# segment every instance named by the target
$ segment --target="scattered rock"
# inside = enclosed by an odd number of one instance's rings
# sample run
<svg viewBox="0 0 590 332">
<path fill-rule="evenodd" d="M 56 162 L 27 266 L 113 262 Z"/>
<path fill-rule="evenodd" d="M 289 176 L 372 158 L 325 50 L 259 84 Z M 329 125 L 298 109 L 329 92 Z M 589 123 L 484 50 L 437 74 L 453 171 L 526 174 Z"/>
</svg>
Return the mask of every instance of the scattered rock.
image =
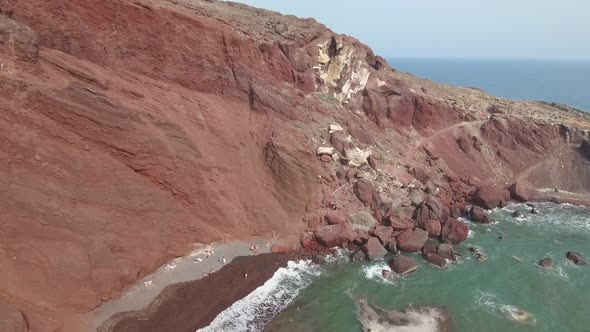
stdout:
<svg viewBox="0 0 590 332">
<path fill-rule="evenodd" d="M 531 214 L 538 214 L 539 212 L 534 208 L 533 207 L 530 211 Z"/>
<path fill-rule="evenodd" d="M 392 276 L 392 272 L 391 270 L 383 269 L 382 272 L 382 277 L 385 279 L 390 279 Z"/>
<path fill-rule="evenodd" d="M 330 142 L 336 151 L 337 151 L 343 155 L 345 154 L 345 151 L 352 148 L 352 144 L 350 141 L 350 139 L 341 133 L 335 133 L 330 136 Z"/>
<path fill-rule="evenodd" d="M 389 216 L 387 224 L 388 224 L 395 230 L 408 230 L 406 229 L 412 228 L 412 223 L 406 220 L 401 219 L 394 216 Z"/>
<path fill-rule="evenodd" d="M 423 255 L 425 255 L 429 253 L 437 253 L 438 249 L 436 243 L 432 242 L 426 242 L 421 251 Z"/>
<path fill-rule="evenodd" d="M 335 149 L 332 147 L 319 147 L 317 150 L 316 154 L 321 156 L 322 155 L 328 155 L 330 156 L 335 153 Z"/>
<path fill-rule="evenodd" d="M 338 212 L 328 212 L 325 217 L 326 222 L 330 225 L 345 224 L 346 224 L 346 217 L 340 213 Z"/>
<path fill-rule="evenodd" d="M 446 243 L 453 244 L 458 244 L 466 240 L 469 233 L 469 227 L 464 223 L 458 220 L 453 218 L 449 218 L 443 225 L 441 232 L 441 240 Z"/>
<path fill-rule="evenodd" d="M 323 162 L 329 162 L 333 161 L 332 157 L 330 155 L 324 154 L 320 156 L 320 160 Z"/>
<path fill-rule="evenodd" d="M 441 230 L 442 227 L 440 222 L 437 220 L 428 220 L 423 222 L 421 226 L 426 230 L 431 238 L 437 238 L 440 236 Z"/>
<path fill-rule="evenodd" d="M 378 221 L 369 213 L 365 211 L 359 211 L 349 217 L 351 225 L 353 229 L 368 232 L 374 227 L 378 224 Z"/>
<path fill-rule="evenodd" d="M 363 203 L 368 205 L 373 203 L 373 198 L 375 194 L 376 196 L 375 188 L 369 180 L 365 179 L 359 179 L 354 185 L 354 191 L 359 200 Z"/>
<path fill-rule="evenodd" d="M 374 236 L 378 238 L 381 243 L 385 246 L 391 242 L 391 237 L 393 232 L 393 228 L 389 226 L 387 226 L 377 225 L 372 232 Z"/>
<path fill-rule="evenodd" d="M 448 263 L 446 259 L 435 253 L 428 253 L 424 255 L 423 254 L 423 259 L 427 262 L 431 264 L 440 268 L 446 268 Z"/>
<path fill-rule="evenodd" d="M 456 261 L 456 255 L 454 250 L 453 245 L 444 243 L 446 244 L 440 244 L 438 250 L 438 254 L 442 257 L 452 261 Z"/>
<path fill-rule="evenodd" d="M 538 265 L 544 268 L 545 269 L 549 269 L 547 270 L 553 269 L 553 262 L 551 258 L 545 258 L 540 261 L 539 261 Z"/>
<path fill-rule="evenodd" d="M 443 205 L 440 200 L 433 196 L 429 195 L 420 206 L 416 209 L 415 214 L 415 220 L 419 223 L 429 220 L 440 220 L 443 213 Z"/>
<path fill-rule="evenodd" d="M 392 270 L 398 274 L 402 274 L 402 275 L 410 273 L 418 269 L 418 265 L 417 261 L 413 258 L 400 255 L 396 257 L 389 261 L 389 265 L 392 269 Z"/>
<path fill-rule="evenodd" d="M 320 265 L 322 265 L 326 263 L 325 257 L 321 255 L 314 255 L 312 261 L 314 263 Z"/>
<path fill-rule="evenodd" d="M 369 155 L 367 158 L 367 161 L 369 165 L 372 169 L 377 170 L 378 165 L 377 160 L 373 155 Z"/>
<path fill-rule="evenodd" d="M 24 332 L 28 331 L 27 324 L 22 312 L 12 305 L 10 303 L 0 300 L 0 331 L 5 332 Z"/>
<path fill-rule="evenodd" d="M 522 213 L 518 210 L 517 210 L 513 212 L 512 217 L 515 218 L 519 218 L 523 217 Z"/>
<path fill-rule="evenodd" d="M 351 261 L 356 262 L 361 262 L 366 260 L 366 256 L 362 250 L 356 250 L 351 256 Z"/>
<path fill-rule="evenodd" d="M 344 154 L 347 159 L 349 160 L 348 165 L 355 167 L 358 167 L 366 163 L 368 157 L 371 153 L 371 151 L 367 150 L 361 150 L 361 149 L 357 147 L 345 150 Z"/>
<path fill-rule="evenodd" d="M 473 205 L 470 212 L 471 220 L 474 222 L 486 224 L 494 223 L 494 220 L 490 217 L 487 214 L 481 207 Z"/>
<path fill-rule="evenodd" d="M 332 134 L 336 132 L 343 131 L 343 129 L 341 125 L 337 123 L 334 123 L 329 125 L 329 134 Z"/>
<path fill-rule="evenodd" d="M 451 208 L 450 209 L 450 215 L 451 217 L 456 219 L 460 217 L 461 216 L 461 212 L 457 207 L 453 207 Z"/>
<path fill-rule="evenodd" d="M 510 196 L 509 191 L 489 186 L 486 186 L 479 189 L 476 194 L 474 198 L 474 204 L 480 207 L 487 209 L 493 209 L 497 207 L 501 204 L 501 201 L 507 201 Z"/>
<path fill-rule="evenodd" d="M 587 264 L 585 259 L 578 253 L 570 251 L 569 250 L 566 254 L 566 258 L 576 265 L 585 265 Z"/>
<path fill-rule="evenodd" d="M 380 260 L 384 259 L 384 256 L 388 253 L 387 251 L 376 237 L 371 237 L 362 247 L 362 251 L 365 253 L 366 257 L 370 260 Z"/>
<path fill-rule="evenodd" d="M 428 239 L 428 232 L 419 228 L 413 230 L 409 229 L 405 231 L 398 236 L 397 237 L 397 241 L 399 249 L 406 252 L 419 252 L 422 248 Z"/>
<path fill-rule="evenodd" d="M 525 205 L 529 207 L 533 208 L 536 206 L 532 203 L 526 203 Z"/>
<path fill-rule="evenodd" d="M 408 197 L 412 206 L 418 207 L 419 206 L 423 203 L 426 197 L 426 196 L 422 190 L 417 189 L 413 189 L 409 192 Z"/>
</svg>

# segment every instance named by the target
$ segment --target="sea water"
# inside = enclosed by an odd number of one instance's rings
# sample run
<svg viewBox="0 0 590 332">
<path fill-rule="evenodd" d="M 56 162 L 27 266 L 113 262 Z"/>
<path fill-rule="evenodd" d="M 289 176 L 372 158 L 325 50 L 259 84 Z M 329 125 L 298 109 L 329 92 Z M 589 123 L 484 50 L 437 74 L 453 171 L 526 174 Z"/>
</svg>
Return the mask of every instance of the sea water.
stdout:
<svg viewBox="0 0 590 332">
<path fill-rule="evenodd" d="M 454 85 L 480 88 L 491 94 L 511 99 L 522 100 L 540 100 L 561 103 L 590 113 L 590 94 L 587 90 L 590 86 L 590 60 L 492 60 L 460 59 L 395 59 L 387 59 L 391 66 L 401 71 L 409 72 L 417 76 L 440 82 Z"/>
<path fill-rule="evenodd" d="M 463 256 L 443 271 L 424 262 L 418 254 L 412 254 L 420 263 L 419 270 L 407 276 L 383 279 L 381 271 L 388 268 L 386 262 L 349 263 L 344 252 L 324 266 L 317 266 L 310 262 L 293 262 L 289 267 L 279 270 L 269 282 L 221 314 L 208 330 L 239 331 L 322 331 L 354 332 L 364 330 L 357 315 L 359 299 L 363 299 L 382 308 L 402 310 L 409 305 L 445 309 L 451 317 L 454 331 L 590 331 L 590 265 L 576 266 L 567 260 L 564 254 L 568 251 L 576 251 L 586 256 L 590 255 L 590 208 L 542 203 L 535 206 L 540 214 L 529 214 L 530 208 L 519 203 L 490 212 L 497 224 L 481 225 L 462 220 L 471 226 L 471 236 L 455 249 Z M 393 331 L 437 331 L 434 317 L 423 317 L 422 326 L 389 329 Z M 553 258 L 554 270 L 544 270 L 537 265 L 539 260 L 546 257 Z M 468 250 L 475 246 L 487 256 L 487 261 L 477 261 Z M 519 209 L 524 214 L 524 218 L 511 218 L 512 211 Z M 515 314 L 521 310 L 529 316 L 523 320 L 518 320 Z M 428 315 L 428 311 L 421 311 L 420 315 Z"/>
</svg>

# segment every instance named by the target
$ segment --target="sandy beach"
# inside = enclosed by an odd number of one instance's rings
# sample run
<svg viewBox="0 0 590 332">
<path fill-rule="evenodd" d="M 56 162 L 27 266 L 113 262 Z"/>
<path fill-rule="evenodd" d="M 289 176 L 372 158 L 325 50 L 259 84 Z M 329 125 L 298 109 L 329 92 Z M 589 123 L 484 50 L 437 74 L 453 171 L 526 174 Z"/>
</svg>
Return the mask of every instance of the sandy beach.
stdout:
<svg viewBox="0 0 590 332">
<path fill-rule="evenodd" d="M 246 242 L 215 243 L 202 246 L 186 256 L 175 259 L 163 266 L 152 274 L 144 278 L 122 295 L 119 299 L 103 303 L 89 314 L 94 326 L 100 326 L 99 331 L 112 331 L 113 323 L 128 315 L 123 313 L 139 311 L 150 308 L 142 313 L 155 312 L 162 303 L 162 298 L 174 302 L 173 296 L 169 296 L 168 286 L 208 279 L 207 284 L 214 282 L 221 276 L 229 277 L 236 274 L 239 279 L 244 279 L 240 269 L 247 269 L 248 265 L 252 265 L 249 280 L 252 285 L 257 281 L 256 271 L 255 257 L 264 257 L 260 261 L 265 261 L 266 253 L 271 252 L 268 242 L 260 240 Z M 240 264 L 233 263 L 238 256 L 245 256 L 239 260 Z M 197 297 L 198 302 L 209 303 L 201 298 Z M 120 329 L 116 331 L 132 331 L 132 329 Z M 256 246 L 257 250 L 251 250 L 252 246 Z M 116 320 L 110 318 L 117 314 Z M 215 294 L 211 294 L 214 298 L 218 298 Z M 271 277 L 274 270 L 267 278 Z"/>
</svg>

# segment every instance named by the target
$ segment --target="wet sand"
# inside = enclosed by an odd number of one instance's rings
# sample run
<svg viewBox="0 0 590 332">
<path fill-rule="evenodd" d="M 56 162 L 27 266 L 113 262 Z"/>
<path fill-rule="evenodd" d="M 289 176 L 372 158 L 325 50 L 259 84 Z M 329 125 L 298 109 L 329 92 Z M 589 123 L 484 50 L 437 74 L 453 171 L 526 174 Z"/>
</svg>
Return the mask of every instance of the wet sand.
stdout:
<svg viewBox="0 0 590 332">
<path fill-rule="evenodd" d="M 218 314 L 265 283 L 275 273 L 278 268 L 286 266 L 291 257 L 285 255 L 267 253 L 254 256 L 238 257 L 217 271 L 202 279 L 171 285 L 166 288 L 145 310 L 117 313 L 101 326 L 98 331 L 127 332 L 160 332 L 164 331 L 185 332 L 193 332 L 210 324 Z M 249 278 L 244 278 L 243 273 L 246 269 Z"/>
</svg>

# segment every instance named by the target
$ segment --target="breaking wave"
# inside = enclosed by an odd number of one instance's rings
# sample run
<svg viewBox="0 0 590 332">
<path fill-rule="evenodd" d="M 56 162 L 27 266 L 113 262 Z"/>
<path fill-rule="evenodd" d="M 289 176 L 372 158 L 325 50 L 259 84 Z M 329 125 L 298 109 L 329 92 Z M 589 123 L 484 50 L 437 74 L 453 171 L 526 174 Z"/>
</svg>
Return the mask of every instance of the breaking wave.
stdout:
<svg viewBox="0 0 590 332">
<path fill-rule="evenodd" d="M 198 330 L 198 332 L 210 332 L 223 331 L 227 332 L 258 331 L 262 331 L 266 325 L 296 297 L 300 291 L 313 282 L 321 273 L 320 267 L 308 261 L 300 261 L 296 262 L 289 262 L 287 267 L 278 269 L 273 276 L 264 284 L 242 299 L 236 302 L 224 311 L 220 313 L 210 325 L 204 328 Z"/>
</svg>

